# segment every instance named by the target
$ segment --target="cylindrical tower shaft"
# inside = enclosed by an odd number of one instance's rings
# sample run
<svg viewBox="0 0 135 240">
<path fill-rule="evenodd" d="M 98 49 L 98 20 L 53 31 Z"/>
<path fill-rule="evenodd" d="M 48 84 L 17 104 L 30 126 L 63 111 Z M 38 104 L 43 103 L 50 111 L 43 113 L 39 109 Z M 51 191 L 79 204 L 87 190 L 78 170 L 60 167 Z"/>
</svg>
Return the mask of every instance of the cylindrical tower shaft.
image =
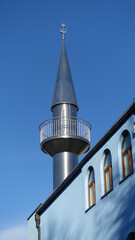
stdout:
<svg viewBox="0 0 135 240">
<path fill-rule="evenodd" d="M 70 173 L 75 167 L 78 163 L 78 155 L 73 152 L 62 152 L 55 154 L 53 157 L 53 189 L 56 189 Z M 77 110 L 76 106 L 70 104 L 62 103 L 64 104 L 59 104 L 53 107 L 53 117 L 54 119 L 58 117 L 60 117 L 61 120 L 58 127 L 59 130 L 64 136 L 69 135 L 69 130 L 73 135 L 76 131 L 76 124 L 72 124 L 72 126 L 70 126 L 70 118 L 74 118 L 73 117 L 77 118 Z M 63 141 L 63 144 L 66 144 L 66 142 Z M 66 120 L 69 119 L 68 121 Z"/>
<path fill-rule="evenodd" d="M 75 153 L 67 152 L 60 152 L 62 153 L 55 154 L 53 158 L 53 189 L 56 189 L 64 180 L 71 172 L 76 166 L 78 163 L 78 157 Z"/>
</svg>

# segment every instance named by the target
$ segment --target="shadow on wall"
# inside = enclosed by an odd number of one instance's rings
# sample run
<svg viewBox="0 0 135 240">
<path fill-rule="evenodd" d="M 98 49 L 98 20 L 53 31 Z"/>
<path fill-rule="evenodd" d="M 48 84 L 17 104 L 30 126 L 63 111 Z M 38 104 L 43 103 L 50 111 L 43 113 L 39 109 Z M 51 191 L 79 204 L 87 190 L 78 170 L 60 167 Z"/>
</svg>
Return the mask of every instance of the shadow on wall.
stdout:
<svg viewBox="0 0 135 240">
<path fill-rule="evenodd" d="M 93 214 L 94 219 L 93 220 L 93 221 L 97 227 L 96 226 L 96 231 L 94 231 L 93 236 L 96 236 L 96 239 L 101 240 L 105 239 L 106 240 L 110 240 L 114 239 L 121 240 L 127 240 L 132 238 L 127 238 L 129 233 L 131 232 L 135 232 L 135 179 L 134 175 L 132 175 L 124 181 L 119 185 L 119 184 L 113 189 L 114 190 L 99 202 L 99 206 L 96 209 L 95 214 Z M 93 237 L 92 240 L 96 240 Z"/>
<path fill-rule="evenodd" d="M 52 215 L 52 218 L 47 222 L 46 223 L 46 227 L 43 227 L 45 228 L 41 230 L 42 232 L 42 238 L 40 239 L 53 240 L 71 240 L 71 239 L 75 240 L 84 239 L 81 236 L 82 232 L 80 227 L 78 224 L 78 227 L 75 221 L 73 221 L 70 217 L 70 221 L 65 218 L 65 220 L 63 217 L 63 221 L 60 221 L 55 218 Z"/>
</svg>

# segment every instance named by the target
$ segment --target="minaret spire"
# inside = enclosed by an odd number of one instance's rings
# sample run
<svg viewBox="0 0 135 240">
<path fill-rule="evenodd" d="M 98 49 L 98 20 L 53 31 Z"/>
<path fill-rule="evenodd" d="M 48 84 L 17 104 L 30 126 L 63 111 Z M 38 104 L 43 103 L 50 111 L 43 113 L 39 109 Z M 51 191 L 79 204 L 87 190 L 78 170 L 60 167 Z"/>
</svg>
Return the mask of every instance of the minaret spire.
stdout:
<svg viewBox="0 0 135 240">
<path fill-rule="evenodd" d="M 51 108 L 51 111 L 53 111 L 53 108 L 57 105 L 66 103 L 67 104 L 71 104 L 77 107 L 77 112 L 79 109 L 75 92 L 74 86 L 70 69 L 70 67 L 67 54 L 65 44 L 65 40 L 64 42 L 66 30 L 65 24 L 61 24 L 61 28 L 60 31 L 62 34 L 62 44 L 60 58 L 59 62 L 58 69 L 55 86 L 54 91 Z"/>
</svg>

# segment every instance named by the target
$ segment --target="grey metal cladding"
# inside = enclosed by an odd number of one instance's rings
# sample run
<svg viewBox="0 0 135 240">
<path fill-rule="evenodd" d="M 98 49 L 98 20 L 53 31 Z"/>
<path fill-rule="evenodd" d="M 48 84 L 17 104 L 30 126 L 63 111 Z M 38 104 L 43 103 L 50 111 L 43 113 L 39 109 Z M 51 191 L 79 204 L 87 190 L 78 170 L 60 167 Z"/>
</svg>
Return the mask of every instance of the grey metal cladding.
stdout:
<svg viewBox="0 0 135 240">
<path fill-rule="evenodd" d="M 68 103 L 76 106 L 78 111 L 79 109 L 76 96 L 72 79 L 72 77 L 69 64 L 67 55 L 64 41 L 63 39 L 62 44 L 61 53 L 59 63 L 57 75 L 54 92 L 51 108 L 51 111 L 53 111 L 53 107 L 59 104 L 66 103 Z"/>
</svg>

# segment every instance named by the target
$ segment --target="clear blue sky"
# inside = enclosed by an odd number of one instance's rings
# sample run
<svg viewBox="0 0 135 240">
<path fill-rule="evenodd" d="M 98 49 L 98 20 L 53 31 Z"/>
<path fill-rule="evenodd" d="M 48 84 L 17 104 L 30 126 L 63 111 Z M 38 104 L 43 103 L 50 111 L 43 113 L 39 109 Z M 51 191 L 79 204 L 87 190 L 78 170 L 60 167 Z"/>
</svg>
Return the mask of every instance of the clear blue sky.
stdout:
<svg viewBox="0 0 135 240">
<path fill-rule="evenodd" d="M 52 193 L 52 158 L 41 152 L 39 142 L 39 132 L 38 127 L 41 122 L 51 117 L 50 109 L 58 65 L 61 47 L 61 36 L 59 30 L 61 22 L 65 22 L 67 28 L 66 39 L 66 46 L 77 97 L 80 109 L 78 116 L 90 122 L 92 126 L 91 139 L 91 147 L 93 147 L 128 107 L 132 102 L 135 95 L 135 0 L 100 0 L 74 1 L 70 0 L 66 1 L 40 0 L 0 0 L 0 7 L 0 117 L 0 187 L 1 191 L 0 198 L 0 239 L 3 240 L 23 240 L 26 236 L 27 218 L 40 203 L 46 200 L 48 196 Z M 22 237 L 18 236 L 18 231 Z"/>
</svg>

